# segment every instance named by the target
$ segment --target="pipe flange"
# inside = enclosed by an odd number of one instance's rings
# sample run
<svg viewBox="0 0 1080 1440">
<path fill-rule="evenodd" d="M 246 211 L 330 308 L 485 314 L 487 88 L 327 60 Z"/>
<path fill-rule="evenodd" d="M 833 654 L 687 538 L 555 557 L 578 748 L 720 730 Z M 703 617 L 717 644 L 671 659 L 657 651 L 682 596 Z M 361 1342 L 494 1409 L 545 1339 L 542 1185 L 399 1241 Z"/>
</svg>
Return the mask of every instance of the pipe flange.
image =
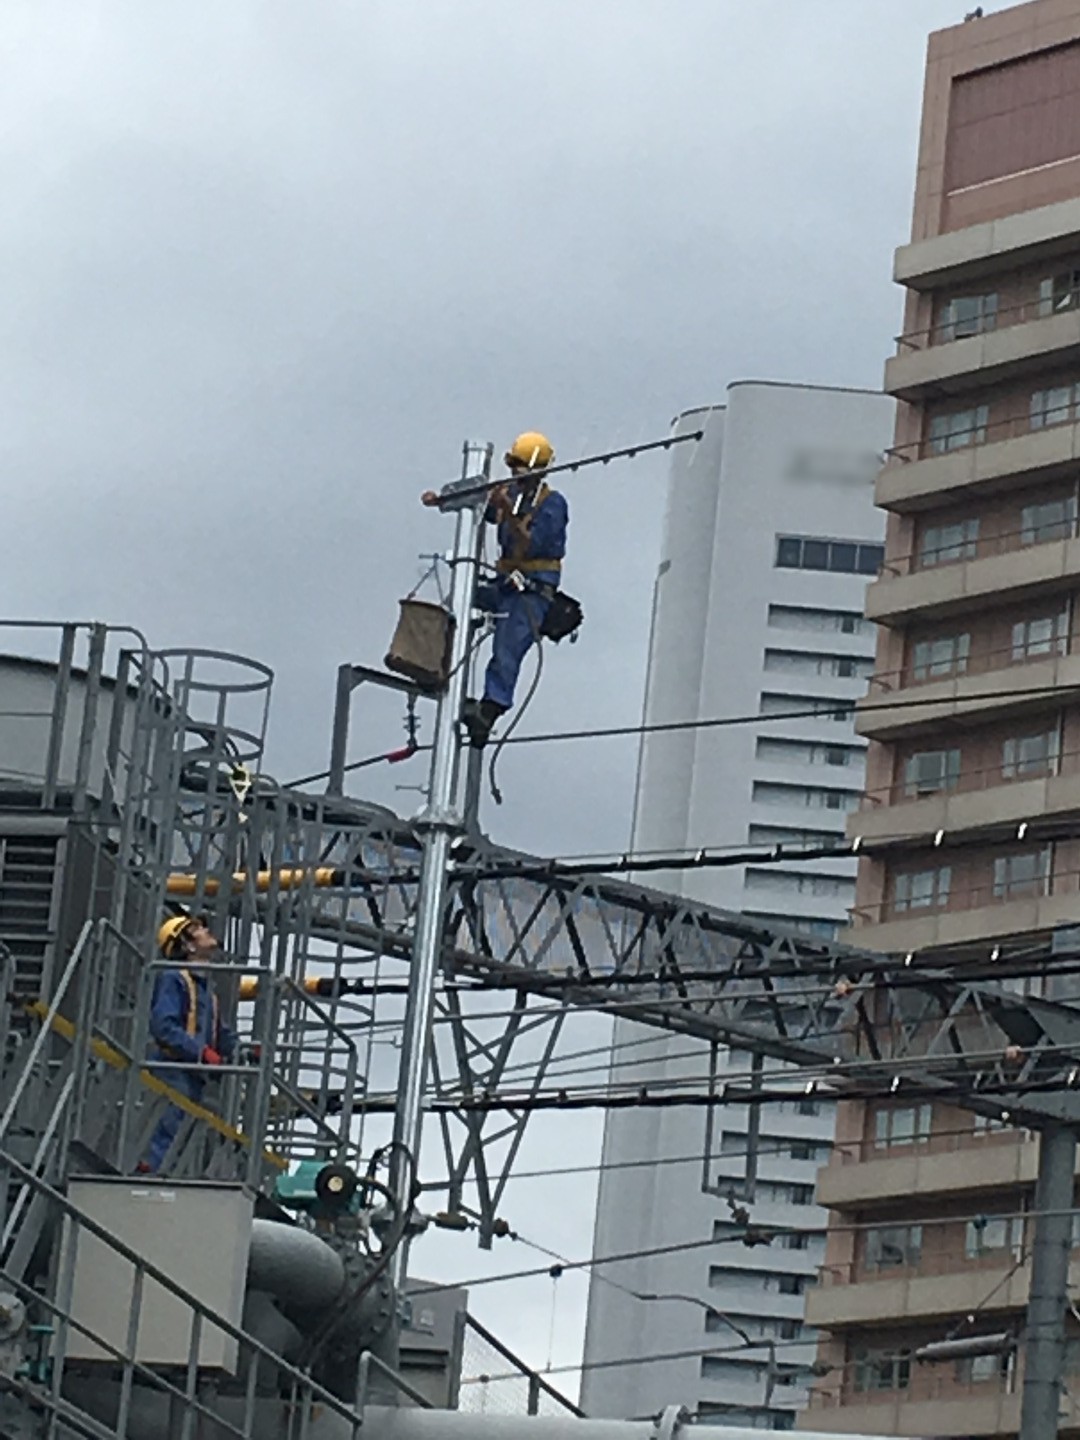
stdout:
<svg viewBox="0 0 1080 1440">
<path fill-rule="evenodd" d="M 656 1440 L 675 1440 L 685 1422 L 689 1419 L 690 1413 L 685 1406 L 672 1405 L 666 1408 L 655 1424 L 654 1436 Z"/>
</svg>

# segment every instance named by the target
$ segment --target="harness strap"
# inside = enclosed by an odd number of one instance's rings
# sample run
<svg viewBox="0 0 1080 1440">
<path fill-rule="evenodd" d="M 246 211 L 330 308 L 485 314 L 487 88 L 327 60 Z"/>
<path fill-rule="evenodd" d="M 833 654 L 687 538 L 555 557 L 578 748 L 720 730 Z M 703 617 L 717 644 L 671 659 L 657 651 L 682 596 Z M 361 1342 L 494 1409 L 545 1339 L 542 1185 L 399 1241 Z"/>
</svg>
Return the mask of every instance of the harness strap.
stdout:
<svg viewBox="0 0 1080 1440">
<path fill-rule="evenodd" d="M 198 1024 L 198 998 L 196 982 L 189 969 L 181 967 L 177 972 L 186 986 L 188 1002 L 185 1029 L 188 1036 L 194 1038 Z M 209 994 L 211 1009 L 211 1046 L 216 1050 L 220 1037 L 220 1027 L 219 1002 L 217 994 L 211 989 Z M 173 1047 L 163 1045 L 159 1047 L 167 1054 L 177 1055 Z"/>
</svg>

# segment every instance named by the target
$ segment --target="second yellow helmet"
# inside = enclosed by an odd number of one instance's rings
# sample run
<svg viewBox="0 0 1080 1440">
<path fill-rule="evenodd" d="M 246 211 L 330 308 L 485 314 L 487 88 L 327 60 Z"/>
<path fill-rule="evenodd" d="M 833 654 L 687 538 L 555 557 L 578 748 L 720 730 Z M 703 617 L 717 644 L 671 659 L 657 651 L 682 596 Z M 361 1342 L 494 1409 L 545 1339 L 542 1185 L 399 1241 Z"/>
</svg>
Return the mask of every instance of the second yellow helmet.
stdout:
<svg viewBox="0 0 1080 1440">
<path fill-rule="evenodd" d="M 540 432 L 524 432 L 516 438 L 504 457 L 507 465 L 516 464 L 531 470 L 535 469 L 540 470 L 547 468 L 554 458 L 554 449 L 549 440 Z"/>
</svg>

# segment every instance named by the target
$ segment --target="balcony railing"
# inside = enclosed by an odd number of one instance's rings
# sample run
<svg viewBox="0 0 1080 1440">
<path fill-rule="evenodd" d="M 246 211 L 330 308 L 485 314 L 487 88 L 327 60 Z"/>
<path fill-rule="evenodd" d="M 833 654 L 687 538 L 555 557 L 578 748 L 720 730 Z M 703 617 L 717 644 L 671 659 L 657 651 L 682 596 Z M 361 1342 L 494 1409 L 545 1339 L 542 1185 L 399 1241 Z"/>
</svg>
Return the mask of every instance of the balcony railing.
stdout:
<svg viewBox="0 0 1080 1440">
<path fill-rule="evenodd" d="M 1004 1126 L 985 1130 L 936 1130 L 927 1134 L 914 1136 L 907 1142 L 894 1141 L 889 1145 L 872 1138 L 834 1144 L 829 1164 L 851 1165 L 873 1160 L 901 1159 L 915 1153 L 922 1155 L 950 1154 L 971 1149 L 980 1149 L 988 1144 L 1015 1146 L 1030 1139 L 1029 1131 Z"/>
<path fill-rule="evenodd" d="M 993 1376 L 985 1380 L 958 1380 L 955 1364 L 921 1365 L 912 1358 L 910 1365 L 910 1378 L 905 1386 L 888 1389 L 857 1389 L 851 1378 L 836 1388 L 818 1387 L 810 1391 L 809 1407 L 812 1411 L 835 1410 L 841 1407 L 888 1405 L 907 1402 L 946 1401 L 972 1401 L 1011 1396 L 1018 1393 L 1019 1383 L 1014 1373 Z"/>
<path fill-rule="evenodd" d="M 896 556 L 887 557 L 881 570 L 881 576 L 898 577 L 948 568 L 963 563 L 1034 548 L 1044 544 L 1074 538 L 1080 533 L 1080 525 L 1075 517 L 1056 522 L 1025 526 L 1015 530 L 919 549 Z"/>
<path fill-rule="evenodd" d="M 843 1265 L 823 1265 L 819 1267 L 817 1283 L 819 1288 L 838 1287 L 923 1278 L 929 1279 L 1003 1270 L 1022 1264 L 1026 1257 L 1021 1246 L 1013 1244 L 972 1256 L 968 1254 L 963 1239 L 945 1251 L 924 1251 L 907 1263 L 882 1267 L 870 1265 L 862 1258 Z M 902 1222 L 898 1222 L 897 1228 L 902 1228 Z"/>
<path fill-rule="evenodd" d="M 1054 778 L 1080 772 L 1080 751 L 1071 751 L 1050 755 L 1037 762 L 1018 760 L 1008 767 L 1000 760 L 993 765 L 970 770 L 963 769 L 946 783 L 932 784 L 903 780 L 865 791 L 859 809 L 866 810 L 936 798 L 944 798 L 1006 787 L 1027 781 Z"/>
<path fill-rule="evenodd" d="M 869 679 L 869 692 L 888 692 L 962 677 L 1012 669 L 1035 661 L 1064 656 L 1076 651 L 1076 637 L 1059 636 L 1046 640 L 1029 641 L 1023 647 L 1011 644 L 972 654 L 959 654 L 951 659 L 931 660 L 917 666 L 913 658 L 900 668 L 875 672 Z"/>
<path fill-rule="evenodd" d="M 1071 403 L 1067 406 L 1055 407 L 1046 412 L 1039 411 L 976 425 L 964 431 L 957 431 L 946 437 L 936 438 L 929 436 L 888 448 L 885 453 L 887 462 L 909 463 L 928 458 L 938 458 L 979 445 L 1025 436 L 1036 431 L 1054 429 L 1072 424 L 1078 417 L 1076 404 Z M 1058 417 L 1059 409 L 1067 412 Z M 1059 418 L 1047 419 L 1047 415 Z"/>
<path fill-rule="evenodd" d="M 1051 299 L 1044 297 L 1033 298 L 975 317 L 949 321 L 939 320 L 931 326 L 907 331 L 896 337 L 897 353 L 933 348 L 1036 320 L 1050 318 L 1057 314 L 1076 309 L 1080 300 L 1080 292 L 1075 290 Z"/>
<path fill-rule="evenodd" d="M 957 886 L 950 884 L 947 893 L 934 895 L 928 903 L 898 903 L 895 898 L 873 904 L 850 907 L 849 912 L 851 923 L 876 924 L 896 920 L 918 919 L 922 916 L 964 912 L 1005 904 L 1014 901 L 1045 898 L 1051 896 L 1080 894 L 1080 871 L 1071 870 L 1052 873 L 1029 880 L 986 881 L 978 884 Z M 934 852 L 945 857 L 948 851 Z"/>
</svg>

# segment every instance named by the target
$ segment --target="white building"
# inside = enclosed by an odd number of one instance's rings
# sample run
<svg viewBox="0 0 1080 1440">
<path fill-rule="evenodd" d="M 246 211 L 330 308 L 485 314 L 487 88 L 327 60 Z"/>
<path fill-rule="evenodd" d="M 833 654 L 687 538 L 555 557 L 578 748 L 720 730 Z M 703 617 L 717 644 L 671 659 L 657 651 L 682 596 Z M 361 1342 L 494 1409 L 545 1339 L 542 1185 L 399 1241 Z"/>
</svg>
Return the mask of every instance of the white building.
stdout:
<svg viewBox="0 0 1080 1440">
<path fill-rule="evenodd" d="M 862 616 L 865 587 L 882 562 L 883 517 L 873 506 L 873 480 L 892 432 L 893 401 L 874 392 L 742 381 L 729 387 L 726 405 L 688 412 L 676 421 L 676 433 L 704 429 L 703 442 L 674 447 L 662 557 L 656 582 L 645 711 L 646 723 L 759 715 L 761 722 L 649 736 L 641 749 L 633 845 L 635 851 L 807 842 L 843 835 L 845 818 L 863 790 L 865 750 L 847 717 L 828 713 L 829 704 L 862 696 L 873 666 L 874 634 Z M 645 1416 L 676 1400 L 697 1401 L 701 1420 L 789 1430 L 807 1399 L 807 1369 L 814 1361 L 814 1336 L 802 1324 L 805 1291 L 823 1258 L 824 1237 L 751 1248 L 734 1239 L 724 1196 L 702 1190 L 704 1168 L 712 1186 L 745 1173 L 747 1108 L 716 1112 L 714 1153 L 727 1156 L 703 1168 L 705 1111 L 687 1108 L 610 1111 L 606 1122 L 594 1247 L 596 1256 L 696 1242 L 697 1248 L 597 1268 L 590 1286 L 582 1402 L 590 1416 Z M 854 862 L 841 859 L 675 872 L 648 882 L 769 921 L 831 937 L 854 899 Z M 823 1228 L 827 1214 L 812 1203 L 816 1171 L 828 1156 L 834 1119 L 828 1107 L 798 1098 L 762 1109 L 755 1222 Z M 619 1021 L 614 1038 L 613 1080 L 706 1077 L 706 1051 L 684 1036 L 642 1042 L 647 1030 Z M 752 1338 L 775 1339 L 779 1379 L 769 1384 L 766 1349 L 732 1350 L 742 1343 L 720 1312 Z M 638 1301 L 609 1281 L 639 1293 L 688 1297 Z M 750 1059 L 735 1052 L 726 1063 L 745 1074 Z"/>
</svg>

